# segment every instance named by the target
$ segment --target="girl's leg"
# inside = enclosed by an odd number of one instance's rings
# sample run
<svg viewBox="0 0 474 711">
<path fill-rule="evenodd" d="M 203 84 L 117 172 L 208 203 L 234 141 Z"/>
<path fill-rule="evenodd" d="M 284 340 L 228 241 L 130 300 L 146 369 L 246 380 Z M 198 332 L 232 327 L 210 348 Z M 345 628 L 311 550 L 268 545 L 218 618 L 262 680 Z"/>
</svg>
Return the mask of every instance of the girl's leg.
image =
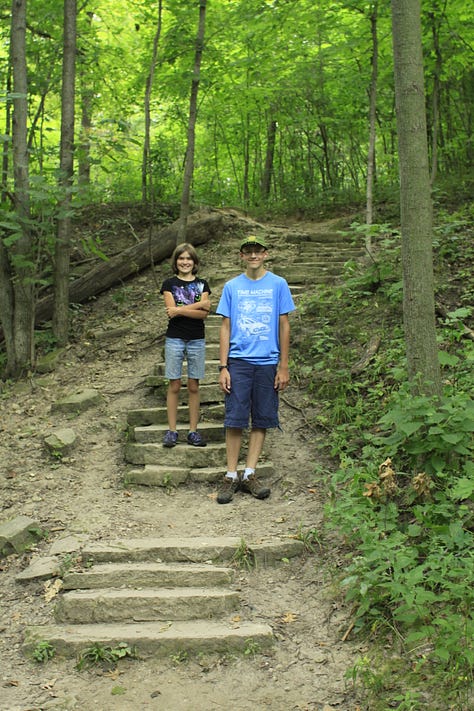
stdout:
<svg viewBox="0 0 474 711">
<path fill-rule="evenodd" d="M 179 402 L 179 394 L 181 386 L 181 379 L 169 380 L 169 383 L 167 393 L 167 406 L 168 428 L 172 431 L 177 431 L 177 413 Z"/>
<path fill-rule="evenodd" d="M 188 393 L 189 420 L 190 422 L 189 431 L 193 432 L 197 431 L 200 413 L 200 403 L 199 384 L 199 380 L 188 377 L 187 383 Z"/>
</svg>

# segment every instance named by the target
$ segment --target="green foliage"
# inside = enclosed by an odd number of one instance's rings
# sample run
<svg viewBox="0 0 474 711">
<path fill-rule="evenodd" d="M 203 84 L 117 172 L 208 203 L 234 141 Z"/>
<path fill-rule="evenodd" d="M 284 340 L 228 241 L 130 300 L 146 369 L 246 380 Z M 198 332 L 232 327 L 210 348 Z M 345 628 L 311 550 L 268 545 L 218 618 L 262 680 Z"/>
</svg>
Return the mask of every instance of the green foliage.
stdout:
<svg viewBox="0 0 474 711">
<path fill-rule="evenodd" d="M 249 570 L 255 567 L 256 563 L 255 554 L 246 543 L 242 538 L 239 545 L 232 558 L 232 562 L 236 565 L 243 568 Z"/>
<path fill-rule="evenodd" d="M 33 651 L 32 654 L 33 659 L 38 663 L 44 664 L 52 659 L 55 655 L 55 647 L 49 642 L 45 640 L 38 642 Z"/>
<path fill-rule="evenodd" d="M 78 670 L 94 666 L 99 665 L 105 668 L 115 668 L 119 660 L 126 658 L 137 659 L 137 652 L 135 648 L 129 646 L 126 642 L 122 642 L 114 647 L 97 643 L 86 649 L 80 653 L 76 666 Z"/>
<path fill-rule="evenodd" d="M 435 257 L 442 302 L 448 306 L 438 320 L 439 354 L 445 388 L 440 398 L 414 395 L 407 383 L 399 285 L 400 253 L 398 235 L 384 224 L 373 236 L 377 263 L 364 268 L 346 264 L 345 279 L 335 293 L 323 290 L 301 300 L 300 325 L 293 328 L 297 346 L 294 367 L 313 413 L 312 425 L 323 434 L 324 447 L 336 460 L 334 472 L 325 476 L 328 498 L 323 533 L 341 536 L 341 556 L 347 555 L 343 573 L 336 578 L 352 611 L 353 633 L 370 638 L 371 655 L 361 658 L 347 674 L 356 687 L 364 689 L 369 709 L 381 711 L 391 708 L 421 710 L 429 697 L 432 711 L 450 708 L 468 709 L 474 678 L 474 440 L 473 363 L 471 279 L 474 251 L 472 247 L 473 219 L 464 209 L 461 220 L 447 220 L 436 230 Z M 381 348 L 363 370 L 354 374 L 352 368 L 374 327 L 381 336 Z M 388 657 L 384 649 L 393 647 L 394 653 Z"/>
</svg>

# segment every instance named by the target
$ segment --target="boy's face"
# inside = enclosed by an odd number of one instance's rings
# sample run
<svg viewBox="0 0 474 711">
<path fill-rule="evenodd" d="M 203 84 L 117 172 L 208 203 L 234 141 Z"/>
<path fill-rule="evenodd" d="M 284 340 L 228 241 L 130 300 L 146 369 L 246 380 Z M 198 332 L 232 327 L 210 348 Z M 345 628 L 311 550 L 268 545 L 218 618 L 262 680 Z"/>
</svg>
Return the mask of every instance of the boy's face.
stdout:
<svg viewBox="0 0 474 711">
<path fill-rule="evenodd" d="M 263 246 L 256 244 L 258 245 L 248 245 L 244 246 L 240 252 L 240 256 L 244 261 L 246 265 L 253 268 L 262 265 L 265 259 L 268 255 L 267 250 Z"/>
</svg>

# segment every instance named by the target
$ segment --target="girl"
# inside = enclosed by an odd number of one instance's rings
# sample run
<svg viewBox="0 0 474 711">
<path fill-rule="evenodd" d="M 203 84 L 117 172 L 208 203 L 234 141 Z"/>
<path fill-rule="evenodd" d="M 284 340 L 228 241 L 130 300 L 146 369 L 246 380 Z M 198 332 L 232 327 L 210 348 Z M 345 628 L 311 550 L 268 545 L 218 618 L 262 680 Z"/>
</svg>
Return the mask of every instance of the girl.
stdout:
<svg viewBox="0 0 474 711">
<path fill-rule="evenodd" d="M 162 285 L 160 292 L 164 297 L 165 307 L 169 321 L 166 333 L 165 348 L 165 376 L 169 381 L 167 393 L 167 406 L 168 428 L 163 441 L 163 447 L 174 447 L 178 441 L 177 416 L 183 363 L 185 356 L 187 361 L 187 383 L 190 427 L 187 441 L 189 445 L 203 447 L 206 443 L 197 429 L 200 409 L 199 384 L 205 373 L 205 336 L 204 321 L 210 310 L 210 289 L 206 280 L 196 277 L 199 263 L 198 256 L 192 244 L 182 243 L 175 248 L 171 260 L 174 276 L 165 280 Z"/>
</svg>

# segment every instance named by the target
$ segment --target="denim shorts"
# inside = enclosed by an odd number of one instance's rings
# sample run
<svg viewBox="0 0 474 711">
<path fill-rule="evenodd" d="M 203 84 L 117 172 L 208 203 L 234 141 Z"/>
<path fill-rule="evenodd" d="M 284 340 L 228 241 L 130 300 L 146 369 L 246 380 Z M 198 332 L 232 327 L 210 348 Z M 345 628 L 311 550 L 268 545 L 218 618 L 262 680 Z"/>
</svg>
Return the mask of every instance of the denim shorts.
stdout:
<svg viewBox="0 0 474 711">
<path fill-rule="evenodd" d="M 274 382 L 277 369 L 277 365 L 255 365 L 239 359 L 229 359 L 228 366 L 231 379 L 231 392 L 225 395 L 225 414 L 224 427 L 243 429 L 248 427 L 250 417 L 252 428 L 266 429 L 279 427 L 278 408 L 279 401 L 278 392 L 274 387 Z"/>
<path fill-rule="evenodd" d="M 184 340 L 177 338 L 167 338 L 165 340 L 165 378 L 172 380 L 176 380 L 182 378 L 182 368 L 184 360 L 187 359 L 187 377 L 198 380 L 202 380 L 205 375 L 205 339 Z"/>
</svg>

